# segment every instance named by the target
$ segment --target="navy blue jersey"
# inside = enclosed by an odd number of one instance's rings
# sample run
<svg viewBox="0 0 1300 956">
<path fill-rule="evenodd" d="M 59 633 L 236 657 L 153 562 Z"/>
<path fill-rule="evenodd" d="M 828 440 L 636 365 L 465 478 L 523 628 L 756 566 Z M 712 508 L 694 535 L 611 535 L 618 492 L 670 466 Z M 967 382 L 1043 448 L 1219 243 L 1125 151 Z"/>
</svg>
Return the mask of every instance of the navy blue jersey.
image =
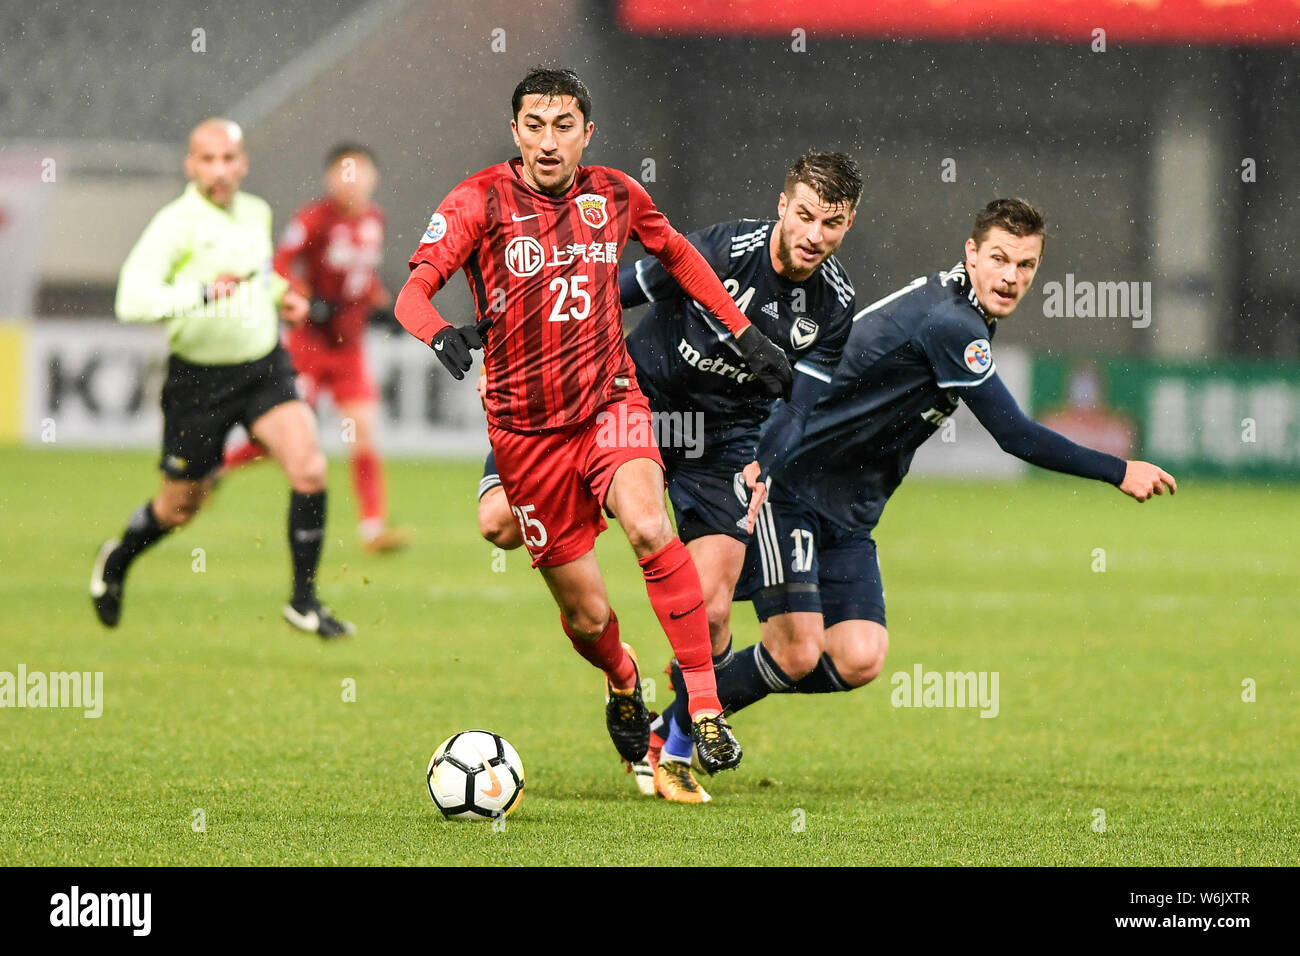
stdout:
<svg viewBox="0 0 1300 956">
<path fill-rule="evenodd" d="M 717 319 L 683 292 L 656 258 L 647 258 L 636 263 L 636 280 L 652 306 L 626 341 L 642 388 L 655 410 L 702 414 L 707 444 L 757 439 L 759 428 L 770 412 L 773 400 L 759 388 L 736 348 L 733 337 Z M 843 268 L 833 255 L 803 282 L 792 282 L 775 273 L 768 247 L 775 221 L 745 219 L 712 226 L 687 237 L 706 259 L 748 320 L 773 342 L 783 347 L 797 375 L 801 372 L 828 383 L 850 330 L 855 305 L 854 290 Z"/>
<path fill-rule="evenodd" d="M 962 390 L 985 382 L 996 372 L 990 345 L 997 321 L 987 321 L 962 264 L 949 271 L 919 278 L 857 314 L 831 385 L 810 414 L 800 447 L 774 475 L 774 481 L 833 521 L 847 528 L 874 528 L 886 501 L 907 473 L 915 451 L 957 407 Z"/>
</svg>

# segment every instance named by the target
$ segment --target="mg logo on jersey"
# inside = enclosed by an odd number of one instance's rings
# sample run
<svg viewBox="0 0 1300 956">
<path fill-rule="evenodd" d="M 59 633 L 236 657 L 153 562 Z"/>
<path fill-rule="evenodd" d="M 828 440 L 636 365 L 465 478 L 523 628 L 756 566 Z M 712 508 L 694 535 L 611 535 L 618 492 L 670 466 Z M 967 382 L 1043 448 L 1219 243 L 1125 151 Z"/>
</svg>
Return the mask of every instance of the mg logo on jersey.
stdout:
<svg viewBox="0 0 1300 956">
<path fill-rule="evenodd" d="M 791 329 L 791 342 L 794 350 L 802 350 L 811 346 L 817 337 L 819 330 L 819 325 L 806 317 L 798 317 Z"/>
<path fill-rule="evenodd" d="M 506 265 L 510 272 L 520 278 L 532 277 L 541 269 L 545 261 L 545 253 L 539 241 L 531 236 L 518 236 L 511 240 L 506 247 L 505 256 Z"/>
<path fill-rule="evenodd" d="M 584 194 L 579 196 L 574 200 L 583 221 L 593 228 L 602 228 L 608 221 L 606 209 L 606 198 L 596 194 Z"/>
<path fill-rule="evenodd" d="M 989 341 L 985 339 L 980 339 L 972 342 L 965 348 L 964 359 L 965 363 L 970 371 L 980 374 L 988 370 L 992 360 Z"/>
</svg>

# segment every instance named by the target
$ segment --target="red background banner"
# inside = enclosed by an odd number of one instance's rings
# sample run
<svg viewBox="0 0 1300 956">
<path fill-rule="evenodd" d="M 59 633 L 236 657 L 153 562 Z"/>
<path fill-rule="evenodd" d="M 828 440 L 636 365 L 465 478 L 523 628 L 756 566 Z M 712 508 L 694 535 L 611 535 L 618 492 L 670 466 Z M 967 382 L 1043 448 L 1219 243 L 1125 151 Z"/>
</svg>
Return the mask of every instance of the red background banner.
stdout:
<svg viewBox="0 0 1300 956">
<path fill-rule="evenodd" d="M 845 0 L 822 4 L 799 0 L 736 0 L 703 4 L 669 0 L 619 0 L 619 21 L 626 30 L 640 34 L 776 36 L 801 28 L 809 34 L 840 34 L 859 37 L 946 40 L 1043 40 L 1069 42 L 1091 41 L 1095 29 L 1105 29 L 1107 42 L 1223 44 L 1228 45 L 1289 44 L 1300 40 L 1300 0 L 1098 0 L 1092 3 L 1073 0 Z"/>
</svg>

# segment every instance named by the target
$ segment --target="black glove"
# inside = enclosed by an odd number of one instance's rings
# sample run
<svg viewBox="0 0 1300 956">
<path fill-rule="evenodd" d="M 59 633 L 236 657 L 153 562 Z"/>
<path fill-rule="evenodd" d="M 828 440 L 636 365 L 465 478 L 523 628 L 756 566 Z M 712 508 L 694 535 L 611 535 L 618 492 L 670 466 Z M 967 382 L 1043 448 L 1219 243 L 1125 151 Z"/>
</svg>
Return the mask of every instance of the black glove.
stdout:
<svg viewBox="0 0 1300 956">
<path fill-rule="evenodd" d="M 789 398 L 793 382 L 793 371 L 783 350 L 770 341 L 760 330 L 751 324 L 734 340 L 749 369 L 753 372 L 764 391 L 775 397 Z"/>
<path fill-rule="evenodd" d="M 439 359 L 450 374 L 458 381 L 464 379 L 464 373 L 469 370 L 472 364 L 471 349 L 482 349 L 481 331 L 486 332 L 486 323 L 481 323 L 477 326 L 471 325 L 454 328 L 450 326 L 443 329 L 432 338 L 430 345 Z"/>
<path fill-rule="evenodd" d="M 310 323 L 317 325 L 323 325 L 328 323 L 333 319 L 335 310 L 333 305 L 326 301 L 318 299 L 313 299 L 310 303 L 308 314 L 308 319 Z"/>
</svg>

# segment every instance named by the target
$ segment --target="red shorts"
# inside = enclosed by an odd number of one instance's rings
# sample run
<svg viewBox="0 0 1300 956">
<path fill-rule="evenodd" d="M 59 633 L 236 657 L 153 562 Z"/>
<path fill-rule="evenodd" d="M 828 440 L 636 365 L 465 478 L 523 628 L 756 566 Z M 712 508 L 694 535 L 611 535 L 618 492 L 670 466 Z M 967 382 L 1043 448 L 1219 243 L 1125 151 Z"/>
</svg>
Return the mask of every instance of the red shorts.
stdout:
<svg viewBox="0 0 1300 956">
<path fill-rule="evenodd" d="M 575 560 L 593 549 L 597 535 L 607 528 L 602 512 L 609 486 L 617 469 L 627 462 L 645 457 L 664 467 L 654 438 L 650 407 L 638 389 L 606 404 L 591 418 L 579 425 L 533 433 L 514 432 L 489 424 L 489 434 L 501 483 L 519 524 L 534 567 L 559 565 Z"/>
<path fill-rule="evenodd" d="M 380 395 L 370 376 L 362 347 L 359 343 L 335 348 L 324 348 L 296 343 L 291 339 L 286 346 L 299 377 L 299 390 L 307 402 L 314 405 L 321 391 L 329 391 L 335 404 L 351 401 L 376 401 Z"/>
</svg>

